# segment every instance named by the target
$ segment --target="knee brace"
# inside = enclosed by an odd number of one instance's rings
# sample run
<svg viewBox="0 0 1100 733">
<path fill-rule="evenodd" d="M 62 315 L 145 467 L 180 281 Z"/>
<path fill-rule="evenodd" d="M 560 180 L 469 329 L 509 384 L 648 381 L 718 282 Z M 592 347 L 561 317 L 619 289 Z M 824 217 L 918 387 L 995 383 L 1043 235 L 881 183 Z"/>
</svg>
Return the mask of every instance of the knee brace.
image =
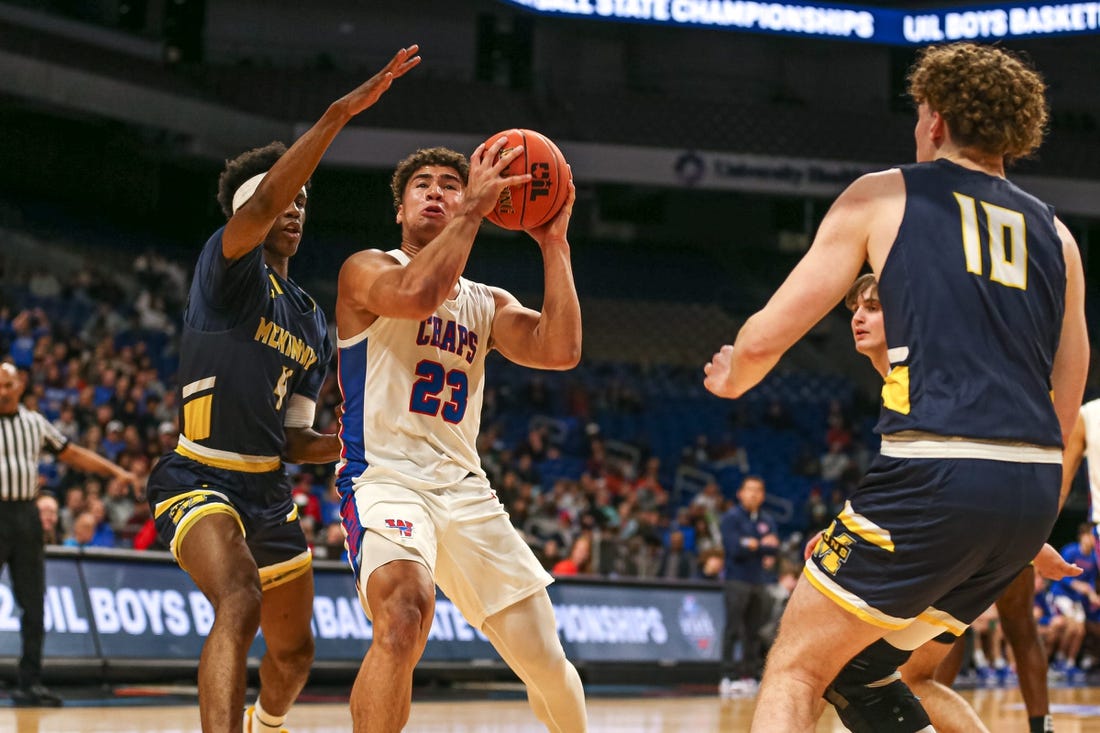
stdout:
<svg viewBox="0 0 1100 733">
<path fill-rule="evenodd" d="M 896 669 L 907 660 L 912 652 L 898 649 L 881 640 L 861 652 L 846 665 L 824 694 L 826 701 L 833 705 L 843 724 L 854 733 L 917 733 L 929 727 L 931 723 L 919 700 L 900 679 Z"/>
</svg>

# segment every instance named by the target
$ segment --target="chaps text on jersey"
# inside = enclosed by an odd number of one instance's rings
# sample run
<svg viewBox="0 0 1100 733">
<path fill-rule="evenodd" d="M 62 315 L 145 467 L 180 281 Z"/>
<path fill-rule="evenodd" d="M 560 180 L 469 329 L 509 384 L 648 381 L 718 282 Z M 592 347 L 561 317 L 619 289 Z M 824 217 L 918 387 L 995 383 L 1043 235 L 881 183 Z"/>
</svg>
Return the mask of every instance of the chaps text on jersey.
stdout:
<svg viewBox="0 0 1100 733">
<path fill-rule="evenodd" d="M 449 319 L 445 322 L 438 316 L 433 315 L 421 322 L 417 333 L 416 342 L 418 346 L 430 346 L 453 353 L 464 358 L 467 363 L 472 364 L 476 354 L 478 343 L 478 335 L 464 326 Z"/>
</svg>

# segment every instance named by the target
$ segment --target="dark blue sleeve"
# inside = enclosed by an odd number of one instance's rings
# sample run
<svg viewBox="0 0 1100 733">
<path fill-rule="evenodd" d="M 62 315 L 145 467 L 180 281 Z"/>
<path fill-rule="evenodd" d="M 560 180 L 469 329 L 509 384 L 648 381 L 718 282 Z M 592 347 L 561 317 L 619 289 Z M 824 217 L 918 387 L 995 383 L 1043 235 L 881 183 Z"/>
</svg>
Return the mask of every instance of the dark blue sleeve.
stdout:
<svg viewBox="0 0 1100 733">
<path fill-rule="evenodd" d="M 227 260 L 222 253 L 223 226 L 215 232 L 206 243 L 198 259 L 190 291 L 186 316 L 189 326 L 204 331 L 227 330 L 239 324 L 254 310 L 261 307 L 268 294 L 268 287 L 263 258 L 263 246 L 258 246 L 237 260 Z"/>
<path fill-rule="evenodd" d="M 327 334 L 327 321 L 318 308 L 318 315 L 323 326 L 322 331 L 326 335 L 320 347 L 317 364 L 304 375 L 296 389 L 295 393 L 316 401 L 319 395 L 327 374 L 327 367 L 332 359 L 333 349 L 331 338 Z"/>
<path fill-rule="evenodd" d="M 751 553 L 742 545 L 742 540 L 745 534 L 739 514 L 736 510 L 730 510 L 721 518 L 719 526 L 724 551 L 728 562 L 732 558 L 745 557 Z"/>
</svg>

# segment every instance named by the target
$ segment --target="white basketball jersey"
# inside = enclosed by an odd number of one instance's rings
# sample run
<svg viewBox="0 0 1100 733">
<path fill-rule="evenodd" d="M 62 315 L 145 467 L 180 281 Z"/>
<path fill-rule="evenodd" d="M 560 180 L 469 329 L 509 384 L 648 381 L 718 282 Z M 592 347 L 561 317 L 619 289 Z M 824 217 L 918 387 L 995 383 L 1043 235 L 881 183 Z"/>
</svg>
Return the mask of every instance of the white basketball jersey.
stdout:
<svg viewBox="0 0 1100 733">
<path fill-rule="evenodd" d="M 344 413 L 341 420 L 342 460 L 337 472 L 341 484 L 358 479 L 385 481 L 424 490 L 452 485 L 472 474 L 486 478 L 476 450 L 484 388 L 484 365 L 496 305 L 490 289 L 484 285 L 460 278 L 456 297 L 444 301 L 432 316 L 422 321 L 380 317 L 359 335 L 337 341 L 340 385 L 344 400 Z M 410 258 L 398 249 L 387 253 L 406 266 Z"/>
<path fill-rule="evenodd" d="M 1095 523 L 1100 523 L 1100 400 L 1093 400 L 1084 404 L 1080 411 L 1085 425 L 1085 454 L 1090 492 L 1090 520 Z"/>
</svg>

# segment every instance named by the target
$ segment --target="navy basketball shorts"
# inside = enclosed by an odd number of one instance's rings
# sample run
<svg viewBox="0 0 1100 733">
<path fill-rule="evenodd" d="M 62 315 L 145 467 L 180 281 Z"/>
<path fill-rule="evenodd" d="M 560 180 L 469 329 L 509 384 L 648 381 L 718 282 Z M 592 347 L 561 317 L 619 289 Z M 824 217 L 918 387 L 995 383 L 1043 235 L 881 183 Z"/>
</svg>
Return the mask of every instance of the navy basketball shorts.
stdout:
<svg viewBox="0 0 1100 733">
<path fill-rule="evenodd" d="M 229 514 L 237 521 L 259 570 L 262 588 L 268 590 L 301 576 L 311 568 L 312 557 L 299 521 L 298 511 L 292 497 L 290 484 L 284 470 L 259 473 L 247 473 L 208 466 L 175 453 L 163 456 L 150 475 L 147 491 L 158 535 L 168 546 L 183 569 L 187 570 L 180 561 L 179 549 L 187 533 L 197 520 L 215 513 Z"/>
<path fill-rule="evenodd" d="M 1056 517 L 1061 474 L 1061 463 L 1026 463 L 970 458 L 900 458 L 880 455 L 874 460 L 867 476 L 818 543 L 805 569 L 808 581 L 836 603 L 866 622 L 895 632 L 916 625 L 927 628 L 926 639 L 945 631 L 958 635 L 991 604 L 1045 543 Z"/>
</svg>

